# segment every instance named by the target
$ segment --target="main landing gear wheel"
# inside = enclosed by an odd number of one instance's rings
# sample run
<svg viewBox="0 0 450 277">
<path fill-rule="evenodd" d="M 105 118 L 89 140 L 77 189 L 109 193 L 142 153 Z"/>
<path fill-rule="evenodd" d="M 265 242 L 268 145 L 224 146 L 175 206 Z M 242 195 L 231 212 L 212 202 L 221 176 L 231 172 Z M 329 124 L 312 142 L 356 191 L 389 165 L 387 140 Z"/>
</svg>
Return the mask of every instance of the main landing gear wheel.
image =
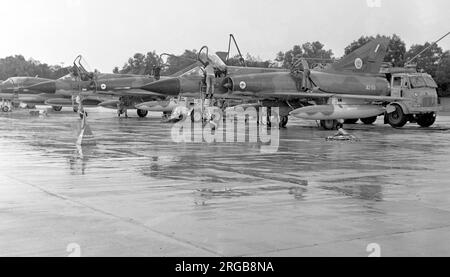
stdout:
<svg viewBox="0 0 450 277">
<path fill-rule="evenodd" d="M 344 119 L 344 124 L 356 124 L 357 123 L 359 119 L 346 119 L 345 121 Z"/>
<path fill-rule="evenodd" d="M 79 115 L 80 119 L 83 119 L 84 116 L 88 117 L 88 113 L 86 112 L 80 112 Z"/>
<path fill-rule="evenodd" d="M 360 119 L 363 123 L 363 124 L 367 125 L 371 125 L 371 124 L 375 123 L 376 119 L 377 121 L 377 116 L 373 116 L 375 117 L 362 118 Z"/>
<path fill-rule="evenodd" d="M 320 120 L 320 126 L 326 130 L 332 130 L 336 129 L 338 125 L 338 121 L 336 120 Z"/>
<path fill-rule="evenodd" d="M 281 127 L 279 128 L 286 128 L 286 126 L 288 122 L 288 116 L 282 116 L 280 120 L 279 126 Z"/>
<path fill-rule="evenodd" d="M 402 109 L 399 105 L 394 104 L 395 110 L 394 112 L 387 114 L 387 121 L 392 127 L 397 128 L 403 127 L 407 122 L 407 118 Z"/>
<path fill-rule="evenodd" d="M 137 115 L 141 118 L 143 118 L 147 116 L 148 115 L 148 111 L 147 110 L 137 109 Z"/>
<path fill-rule="evenodd" d="M 271 120 L 271 108 L 267 107 L 266 122 L 266 126 L 269 128 L 271 128 L 272 123 Z"/>
<path fill-rule="evenodd" d="M 417 115 L 416 121 L 418 122 L 416 123 L 422 127 L 429 127 L 435 123 L 436 117 L 435 113 L 431 112 L 431 113 Z"/>
<path fill-rule="evenodd" d="M 191 122 L 196 122 L 201 121 L 201 116 L 202 118 L 201 111 L 197 111 L 196 109 L 192 109 L 191 113 L 190 114 Z"/>
<path fill-rule="evenodd" d="M 60 112 L 62 110 L 62 106 L 52 106 L 52 109 L 57 112 Z"/>
</svg>

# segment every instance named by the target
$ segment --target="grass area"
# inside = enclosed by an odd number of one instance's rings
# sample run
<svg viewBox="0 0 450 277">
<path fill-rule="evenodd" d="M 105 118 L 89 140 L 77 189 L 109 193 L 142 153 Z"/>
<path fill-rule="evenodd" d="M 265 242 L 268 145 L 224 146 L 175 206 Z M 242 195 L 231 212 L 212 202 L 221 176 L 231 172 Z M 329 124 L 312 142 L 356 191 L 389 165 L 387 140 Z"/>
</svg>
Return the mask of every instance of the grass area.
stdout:
<svg viewBox="0 0 450 277">
<path fill-rule="evenodd" d="M 442 107 L 441 112 L 440 110 L 439 114 L 444 115 L 450 115 L 450 97 L 441 97 L 440 99 L 440 103 Z"/>
</svg>

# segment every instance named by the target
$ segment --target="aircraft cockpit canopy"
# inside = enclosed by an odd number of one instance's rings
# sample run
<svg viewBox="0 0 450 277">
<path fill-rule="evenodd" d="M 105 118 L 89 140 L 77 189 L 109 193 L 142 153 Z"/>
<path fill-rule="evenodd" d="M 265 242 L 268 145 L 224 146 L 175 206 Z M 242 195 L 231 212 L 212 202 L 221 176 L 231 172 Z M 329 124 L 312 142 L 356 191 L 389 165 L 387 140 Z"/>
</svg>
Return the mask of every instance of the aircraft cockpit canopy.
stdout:
<svg viewBox="0 0 450 277">
<path fill-rule="evenodd" d="M 84 58 L 80 55 L 79 54 L 74 61 L 72 70 L 71 70 L 74 76 L 78 76 L 80 77 L 82 81 L 86 81 L 91 80 L 94 78 L 94 74 L 89 65 Z"/>
<path fill-rule="evenodd" d="M 19 85 L 19 84 L 22 85 L 26 83 L 26 78 L 22 77 L 11 77 L 1 83 L 4 86 L 11 87 L 15 87 Z"/>
<path fill-rule="evenodd" d="M 14 85 L 14 81 L 13 78 L 15 77 L 10 77 L 12 78 L 9 78 L 1 83 L 3 85 L 9 85 L 7 84 L 11 85 Z"/>
<path fill-rule="evenodd" d="M 196 67 L 182 74 L 181 77 L 202 77 L 204 76 L 204 72 L 202 68 L 199 66 Z"/>
<path fill-rule="evenodd" d="M 227 67 L 226 65 L 218 55 L 214 53 L 209 53 L 207 54 L 203 52 L 201 53 L 200 54 L 200 59 L 203 61 L 207 61 L 213 65 L 213 67 L 221 71 L 226 71 Z M 207 59 L 206 57 L 207 55 Z"/>
<path fill-rule="evenodd" d="M 76 81 L 76 78 L 73 73 L 69 73 L 71 74 L 68 74 L 60 78 L 59 79 L 59 80 L 70 81 Z"/>
</svg>

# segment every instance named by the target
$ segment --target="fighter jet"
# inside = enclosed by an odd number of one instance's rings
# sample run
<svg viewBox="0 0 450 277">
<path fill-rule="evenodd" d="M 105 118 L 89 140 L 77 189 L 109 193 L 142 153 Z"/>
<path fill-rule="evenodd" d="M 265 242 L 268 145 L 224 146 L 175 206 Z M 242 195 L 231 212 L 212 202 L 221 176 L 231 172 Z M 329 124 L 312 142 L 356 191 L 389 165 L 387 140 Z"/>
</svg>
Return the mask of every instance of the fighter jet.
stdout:
<svg viewBox="0 0 450 277">
<path fill-rule="evenodd" d="M 215 98 L 234 98 L 238 97 L 257 100 L 260 107 L 279 107 L 280 127 L 285 127 L 288 121 L 288 115 L 310 120 L 320 120 L 320 125 L 326 129 L 332 129 L 340 127 L 343 121 L 359 119 L 368 124 L 373 123 L 378 115 L 386 114 L 385 119 L 394 127 L 402 127 L 407 119 L 416 119 L 420 126 L 426 126 L 432 124 L 437 104 L 437 95 L 430 79 L 430 90 L 424 89 L 408 92 L 404 89 L 405 95 L 392 93 L 390 81 L 394 82 L 395 77 L 380 73 L 381 65 L 385 56 L 389 42 L 387 38 L 380 38 L 370 42 L 329 66 L 311 70 L 305 59 L 301 59 L 289 70 L 283 70 L 237 67 L 226 66 L 215 59 L 210 59 L 217 68 L 216 89 Z M 142 88 L 162 94 L 177 92 L 181 93 L 198 92 L 203 76 L 201 68 L 196 68 L 179 77 L 156 81 Z M 410 94 L 407 99 L 405 94 Z M 408 118 L 407 111 L 411 114 Z"/>
<path fill-rule="evenodd" d="M 31 77 L 12 77 L 4 81 L 0 85 L 0 98 L 16 104 L 21 103 L 25 103 L 27 108 L 33 108 L 37 105 L 50 105 L 56 111 L 61 111 L 63 106 L 72 106 L 73 102 L 70 97 L 64 94 L 56 93 L 55 87 L 55 83 L 59 81 L 45 78 Z M 105 97 L 92 95 L 83 99 L 83 104 L 90 107 L 95 106 L 106 100 Z"/>
<path fill-rule="evenodd" d="M 150 101 L 139 104 L 139 108 L 145 110 L 152 111 L 156 109 L 164 108 L 167 114 L 169 110 L 173 110 L 178 106 L 188 104 L 189 108 L 188 111 L 191 112 L 198 106 L 199 102 L 195 105 L 191 105 L 188 103 L 193 103 L 194 99 L 200 99 L 205 93 L 206 85 L 204 81 L 204 67 L 207 62 L 214 64 L 216 78 L 215 89 L 219 91 L 217 98 L 221 98 L 226 101 L 221 101 L 221 106 L 224 108 L 230 105 L 235 105 L 243 102 L 247 103 L 252 100 L 245 97 L 228 94 L 226 94 L 221 82 L 229 76 L 234 76 L 250 74 L 258 74 L 280 72 L 288 72 L 287 70 L 274 68 L 262 68 L 246 67 L 245 62 L 239 50 L 240 60 L 243 66 L 227 66 L 223 60 L 230 55 L 230 49 L 226 52 L 217 52 L 214 54 L 209 53 L 208 46 L 203 46 L 198 54 L 197 62 L 189 67 L 178 73 L 160 80 L 153 82 L 141 87 L 142 89 L 162 95 L 168 95 L 172 97 L 177 96 L 185 101 L 178 101 L 175 99 L 169 102 L 165 101 Z M 230 41 L 234 38 L 231 34 Z M 191 99 L 186 102 L 186 98 Z"/>
<path fill-rule="evenodd" d="M 34 77 L 12 77 L 0 83 L 0 98 L 11 101 L 14 100 L 23 102 L 27 101 L 31 105 L 43 102 L 44 96 L 40 97 L 35 96 L 41 92 L 26 89 L 26 87 L 35 84 L 42 82 L 48 81 L 49 79 Z"/>
<path fill-rule="evenodd" d="M 91 84 L 91 82 L 87 82 L 88 76 L 82 76 L 86 79 L 84 84 L 77 81 L 73 74 L 76 72 L 69 68 L 69 74 L 57 80 L 35 77 L 12 77 L 4 81 L 0 85 L 0 98 L 16 103 L 18 102 L 27 104 L 27 107 L 32 108 L 36 105 L 51 105 L 55 111 L 60 111 L 63 106 L 73 106 L 75 102 L 71 98 L 79 90 Z M 112 99 L 109 97 L 100 97 L 97 95 L 89 95 L 83 99 L 84 106 L 96 106 L 103 101 Z M 98 74 L 97 79 L 124 78 L 128 78 L 135 75 L 117 74 Z M 82 57 L 78 56 L 75 61 L 81 66 Z"/>
<path fill-rule="evenodd" d="M 160 99 L 165 99 L 165 95 L 161 96 L 154 93 L 139 89 L 144 85 L 152 82 L 160 76 L 121 74 L 114 74 L 94 72 L 89 70 L 87 64 L 80 54 L 75 60 L 69 74 L 57 80 L 45 79 L 40 78 L 29 82 L 21 82 L 22 91 L 18 93 L 22 102 L 51 105 L 56 110 L 60 110 L 62 106 L 72 106 L 75 112 L 79 110 L 82 117 L 81 111 L 83 106 L 100 106 L 108 108 L 117 109 L 119 116 L 124 113 L 129 109 L 134 109 L 136 105 L 145 101 Z M 137 114 L 141 117 L 145 117 L 148 112 L 144 110 L 137 109 Z M 31 97 L 28 98 L 22 97 L 23 92 L 33 92 Z M 75 103 L 77 98 L 79 103 Z"/>
</svg>

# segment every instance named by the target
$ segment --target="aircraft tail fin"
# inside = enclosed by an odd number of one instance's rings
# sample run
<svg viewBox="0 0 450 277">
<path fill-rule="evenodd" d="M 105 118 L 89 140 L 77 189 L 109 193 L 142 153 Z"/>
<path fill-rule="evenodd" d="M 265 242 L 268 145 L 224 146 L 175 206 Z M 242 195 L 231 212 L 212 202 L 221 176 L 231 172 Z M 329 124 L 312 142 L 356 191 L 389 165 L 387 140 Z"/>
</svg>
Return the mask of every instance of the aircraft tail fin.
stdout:
<svg viewBox="0 0 450 277">
<path fill-rule="evenodd" d="M 377 74 L 380 72 L 381 66 L 387 51 L 389 42 L 389 38 L 381 37 L 371 41 L 347 55 L 337 62 L 331 65 L 330 70 L 335 71 L 340 71 L 360 73 L 364 73 Z"/>
</svg>

